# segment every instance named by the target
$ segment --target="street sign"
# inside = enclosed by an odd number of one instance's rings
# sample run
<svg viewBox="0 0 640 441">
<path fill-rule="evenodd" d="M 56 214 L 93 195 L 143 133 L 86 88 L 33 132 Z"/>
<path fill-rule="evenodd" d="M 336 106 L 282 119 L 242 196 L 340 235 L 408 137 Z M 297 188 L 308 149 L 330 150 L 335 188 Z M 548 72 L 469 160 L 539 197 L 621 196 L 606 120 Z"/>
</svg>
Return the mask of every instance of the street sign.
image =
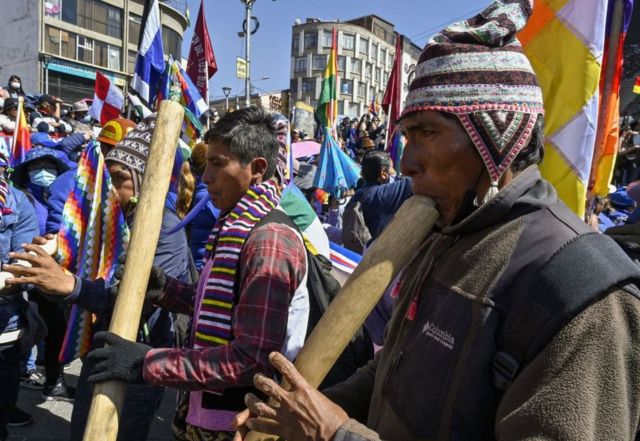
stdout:
<svg viewBox="0 0 640 441">
<path fill-rule="evenodd" d="M 236 74 L 237 78 L 246 79 L 247 77 L 247 64 L 246 60 L 240 57 L 236 57 Z"/>
</svg>

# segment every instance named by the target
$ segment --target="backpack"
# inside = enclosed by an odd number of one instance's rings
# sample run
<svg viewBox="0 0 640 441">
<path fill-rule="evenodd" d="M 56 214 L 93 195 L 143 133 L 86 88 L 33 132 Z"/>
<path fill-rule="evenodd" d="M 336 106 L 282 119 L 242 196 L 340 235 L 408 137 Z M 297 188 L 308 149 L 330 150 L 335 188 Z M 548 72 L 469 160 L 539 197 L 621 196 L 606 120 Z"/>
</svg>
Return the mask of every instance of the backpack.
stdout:
<svg viewBox="0 0 640 441">
<path fill-rule="evenodd" d="M 640 299 L 640 270 L 614 241 L 606 235 L 592 232 L 579 235 L 559 249 L 546 263 L 539 272 L 532 272 L 518 281 L 503 299 L 495 298 L 501 304 L 507 306 L 507 312 L 499 337 L 499 350 L 494 354 L 492 369 L 494 387 L 505 392 L 519 373 L 540 353 L 561 329 L 584 310 L 616 289 L 622 290 Z M 514 304 L 514 293 L 518 293 L 518 301 Z"/>
<path fill-rule="evenodd" d="M 320 254 L 315 254 L 310 251 L 304 239 L 307 256 L 308 267 L 307 286 L 309 296 L 310 310 L 306 338 L 310 335 L 329 305 L 338 294 L 341 288 L 340 283 L 331 275 L 332 263 L 327 258 Z M 361 326 L 320 385 L 319 390 L 327 388 L 345 380 L 355 373 L 357 369 L 363 366 L 372 359 L 374 354 L 372 341 L 364 326 Z M 259 221 L 254 228 L 273 222 L 283 224 L 293 229 L 302 235 L 298 227 L 287 214 L 280 210 L 274 209 Z"/>
<path fill-rule="evenodd" d="M 343 222 L 342 233 L 343 245 L 348 249 L 359 254 L 362 254 L 366 245 L 372 238 L 371 234 L 366 224 L 364 217 L 361 201 L 364 195 L 369 190 L 365 190 L 358 194 L 353 196 L 345 208 L 343 216 Z"/>
</svg>

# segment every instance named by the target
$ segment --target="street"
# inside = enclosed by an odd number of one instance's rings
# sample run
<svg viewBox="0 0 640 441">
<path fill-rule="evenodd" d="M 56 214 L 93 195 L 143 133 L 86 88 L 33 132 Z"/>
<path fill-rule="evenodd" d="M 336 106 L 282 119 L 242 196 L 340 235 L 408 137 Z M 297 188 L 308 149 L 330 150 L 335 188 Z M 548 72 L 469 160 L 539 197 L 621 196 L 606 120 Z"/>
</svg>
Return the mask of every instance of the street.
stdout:
<svg viewBox="0 0 640 441">
<path fill-rule="evenodd" d="M 32 415 L 34 419 L 34 423 L 22 428 L 9 428 L 10 435 L 7 441 L 68 441 L 69 427 L 72 409 L 72 403 L 57 401 L 42 401 L 40 397 L 40 391 L 21 388 L 18 403 L 18 407 Z M 175 392 L 170 390 L 165 395 L 161 407 L 157 413 L 148 438 L 149 441 L 170 441 L 174 439 L 170 429 L 175 399 Z M 79 360 L 75 360 L 69 370 L 65 371 L 65 377 L 68 384 L 74 386 L 80 371 L 81 364 Z"/>
</svg>

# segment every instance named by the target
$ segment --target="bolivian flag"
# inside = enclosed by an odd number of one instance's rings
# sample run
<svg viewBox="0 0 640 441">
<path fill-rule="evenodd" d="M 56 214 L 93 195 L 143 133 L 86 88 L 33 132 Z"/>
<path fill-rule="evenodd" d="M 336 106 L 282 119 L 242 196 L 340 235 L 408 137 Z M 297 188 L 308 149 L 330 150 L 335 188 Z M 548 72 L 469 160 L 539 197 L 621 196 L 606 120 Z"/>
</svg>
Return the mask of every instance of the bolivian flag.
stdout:
<svg viewBox="0 0 640 441">
<path fill-rule="evenodd" d="M 639 75 L 636 79 L 633 89 L 633 92 L 636 94 L 640 94 L 640 77 Z"/>
<path fill-rule="evenodd" d="M 320 97 L 318 103 L 318 107 L 316 110 L 316 115 L 322 127 L 334 128 L 336 123 L 338 110 L 337 97 L 337 35 L 336 30 L 334 27 L 333 36 L 332 47 L 327 65 L 324 72 Z"/>
</svg>

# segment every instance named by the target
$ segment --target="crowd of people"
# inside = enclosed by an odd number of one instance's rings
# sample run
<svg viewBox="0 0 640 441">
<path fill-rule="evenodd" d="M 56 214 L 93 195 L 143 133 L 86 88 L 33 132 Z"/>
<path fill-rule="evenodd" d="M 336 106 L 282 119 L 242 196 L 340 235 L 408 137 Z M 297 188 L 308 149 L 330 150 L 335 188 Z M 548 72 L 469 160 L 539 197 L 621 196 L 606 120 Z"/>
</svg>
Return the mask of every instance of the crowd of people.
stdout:
<svg viewBox="0 0 640 441">
<path fill-rule="evenodd" d="M 355 441 L 439 439 L 635 439 L 639 426 L 640 267 L 640 176 L 635 156 L 640 144 L 635 125 L 625 126 L 612 194 L 595 199 L 588 219 L 579 219 L 563 204 L 537 167 L 544 157 L 544 107 L 536 75 L 514 36 L 531 15 L 531 1 L 501 0 L 473 19 L 443 30 L 423 51 L 399 124 L 406 143 L 401 163 L 395 165 L 387 152 L 386 124 L 375 114 L 341 120 L 336 130 L 340 147 L 361 166 L 361 180 L 344 194 L 332 195 L 312 186 L 318 157 L 298 158 L 289 170 L 287 148 L 305 137 L 282 116 L 254 106 L 228 112 L 216 119 L 181 166 L 177 184 L 166 196 L 161 228 L 135 343 L 107 331 L 119 291 L 126 254 L 111 281 L 84 278 L 66 271 L 46 248 L 60 231 L 65 204 L 76 183 L 77 161 L 92 141 L 98 142 L 126 224 L 132 227 L 147 161 L 156 115 L 134 121 L 120 117 L 99 126 L 88 114 L 87 101 L 75 102 L 64 115 L 60 100 L 47 94 L 27 95 L 15 74 L 1 92 L 0 136 L 12 137 L 19 98 L 23 97 L 33 147 L 10 169 L 9 152 L 0 152 L 0 439 L 8 439 L 8 427 L 30 424 L 32 417 L 17 405 L 20 387 L 40 390 L 44 400 L 73 401 L 69 440 L 83 439 L 93 384 L 115 380 L 128 383 L 118 428 L 118 441 L 145 440 L 167 386 L 179 390 L 171 431 L 177 440 L 238 441 L 251 429 L 274 434 L 288 440 Z M 330 271 L 330 241 L 360 255 L 368 253 L 404 202 L 414 195 L 433 198 L 441 219 L 394 281 L 322 385 L 322 393 L 307 384 L 292 364 L 340 283 Z M 75 388 L 67 384 L 60 356 L 71 305 L 78 305 L 95 315 L 94 336 Z M 285 390 L 273 381 L 283 377 L 292 388 Z"/>
</svg>

